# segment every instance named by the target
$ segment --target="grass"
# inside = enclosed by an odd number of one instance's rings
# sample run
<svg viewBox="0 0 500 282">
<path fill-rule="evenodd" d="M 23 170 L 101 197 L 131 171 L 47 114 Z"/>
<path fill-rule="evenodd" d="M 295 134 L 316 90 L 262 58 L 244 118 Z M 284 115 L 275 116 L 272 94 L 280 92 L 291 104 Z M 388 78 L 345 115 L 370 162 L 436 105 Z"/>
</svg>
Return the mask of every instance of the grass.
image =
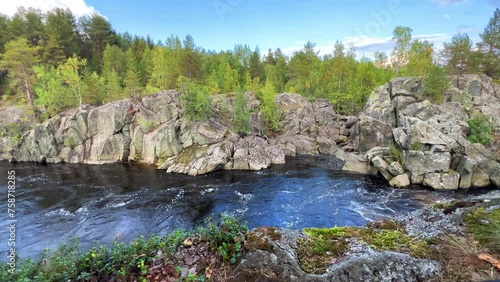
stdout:
<svg viewBox="0 0 500 282">
<path fill-rule="evenodd" d="M 463 281 L 484 281 L 498 279 L 500 276 L 500 271 L 494 269 L 492 265 L 479 259 L 477 254 L 485 252 L 498 259 L 500 258 L 500 208 L 488 212 L 483 206 L 472 210 L 466 214 L 464 222 L 468 232 L 468 236 L 445 236 L 432 240 L 433 247 L 431 252 L 429 258 L 441 261 L 443 265 L 443 272 L 432 281 L 446 282 Z M 453 211 L 458 207 L 472 207 L 466 202 L 455 201 L 439 205 L 441 209 Z"/>
<path fill-rule="evenodd" d="M 362 228 L 356 227 L 313 228 L 307 228 L 303 230 L 307 238 L 299 241 L 297 252 L 300 265 L 306 271 L 311 273 L 320 274 L 325 273 L 326 269 L 331 262 L 343 256 L 348 249 L 347 239 L 354 238 L 376 250 L 381 251 L 392 251 L 406 253 L 414 257 L 420 258 L 427 257 L 430 251 L 428 241 L 420 240 L 408 236 L 405 230 L 394 221 L 387 220 L 372 224 Z"/>
<path fill-rule="evenodd" d="M 220 281 L 224 276 L 241 258 L 245 250 L 243 247 L 245 235 L 248 230 L 245 224 L 230 216 L 222 215 L 219 221 L 211 219 L 206 220 L 205 225 L 194 231 L 177 230 L 166 236 L 139 237 L 129 244 L 122 243 L 115 241 L 111 247 L 104 245 L 97 245 L 87 251 L 81 251 L 77 238 L 63 245 L 54 251 L 46 250 L 35 260 L 27 259 L 18 265 L 18 273 L 10 274 L 6 265 L 0 268 L 0 281 L 17 281 L 21 282 L 40 281 L 158 281 L 173 279 L 173 281 Z"/>
</svg>

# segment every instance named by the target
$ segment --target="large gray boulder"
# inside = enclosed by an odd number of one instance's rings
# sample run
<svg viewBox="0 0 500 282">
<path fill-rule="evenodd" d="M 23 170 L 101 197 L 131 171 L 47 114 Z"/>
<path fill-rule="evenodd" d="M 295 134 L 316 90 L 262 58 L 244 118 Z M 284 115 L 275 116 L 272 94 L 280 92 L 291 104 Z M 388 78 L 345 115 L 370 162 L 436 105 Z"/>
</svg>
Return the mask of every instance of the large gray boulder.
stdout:
<svg viewBox="0 0 500 282">
<path fill-rule="evenodd" d="M 249 136 L 239 140 L 234 145 L 234 154 L 232 160 L 225 167 L 226 170 L 260 170 L 268 168 L 272 164 L 283 164 L 285 161 L 285 156 L 282 150 L 274 146 L 269 145 L 269 141 L 257 136 Z"/>
<path fill-rule="evenodd" d="M 404 169 L 410 173 L 411 177 L 411 183 L 416 184 L 423 184 L 425 173 L 443 172 L 449 172 L 451 163 L 451 155 L 449 152 L 437 153 L 418 151 L 405 151 L 404 166 L 403 164 Z"/>
<path fill-rule="evenodd" d="M 388 147 L 392 144 L 393 136 L 392 129 L 391 125 L 382 121 L 365 115 L 361 115 L 360 120 L 358 124 L 359 136 L 359 148 L 360 152 L 365 152 L 375 147 Z"/>
<path fill-rule="evenodd" d="M 223 169 L 224 167 L 229 161 L 233 151 L 233 143 L 229 142 L 216 143 L 218 144 L 200 146 L 196 145 L 186 148 L 179 154 L 169 158 L 159 166 L 159 169 L 163 169 L 170 173 L 179 173 L 191 175 L 193 176 L 205 174 Z"/>
<path fill-rule="evenodd" d="M 330 281 L 346 282 L 357 281 L 411 281 L 426 281 L 434 277 L 440 273 L 442 266 L 439 262 L 422 259 L 417 259 L 404 254 L 389 252 L 374 252 L 367 254 L 362 254 L 358 256 L 352 256 L 338 263 L 333 265 L 328 269 L 327 280 Z"/>
<path fill-rule="evenodd" d="M 375 167 L 371 166 L 370 162 L 368 161 L 363 157 L 352 153 L 348 153 L 345 157 L 346 157 L 346 162 L 342 170 L 346 172 L 352 173 L 363 174 L 375 174 L 377 173 L 377 169 Z"/>
<path fill-rule="evenodd" d="M 456 172 L 452 171 L 448 173 L 426 173 L 424 179 L 424 185 L 428 186 L 436 190 L 456 190 L 459 188 L 460 180 L 460 174 Z"/>
</svg>

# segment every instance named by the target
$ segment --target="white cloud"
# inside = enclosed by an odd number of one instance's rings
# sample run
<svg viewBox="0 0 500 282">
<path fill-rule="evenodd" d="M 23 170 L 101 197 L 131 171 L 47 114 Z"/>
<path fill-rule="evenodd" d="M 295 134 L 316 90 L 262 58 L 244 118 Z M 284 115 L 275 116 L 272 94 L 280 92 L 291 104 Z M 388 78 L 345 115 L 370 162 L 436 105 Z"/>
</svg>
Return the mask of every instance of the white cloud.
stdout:
<svg viewBox="0 0 500 282">
<path fill-rule="evenodd" d="M 88 15 L 92 13 L 97 13 L 94 7 L 86 4 L 84 0 L 25 0 L 9 1 L 3 1 L 0 13 L 1 12 L 10 16 L 14 15 L 17 10 L 17 6 L 31 7 L 42 10 L 43 12 L 51 10 L 57 7 L 64 8 L 68 8 L 72 11 L 75 16 L 79 17 L 84 15 Z"/>
<path fill-rule="evenodd" d="M 452 17 L 448 14 L 444 14 L 444 16 L 443 14 L 444 18 L 449 19 Z"/>
<path fill-rule="evenodd" d="M 351 44 L 356 48 L 356 55 L 359 60 L 363 55 L 373 59 L 375 51 L 386 52 L 389 56 L 394 46 L 394 42 L 392 41 L 392 37 L 376 37 L 361 36 L 357 37 L 345 37 L 342 41 L 347 50 L 348 44 Z M 434 44 L 435 48 L 440 49 L 442 43 L 450 39 L 449 35 L 441 33 L 434 34 L 425 34 L 413 35 L 411 39 L 426 40 Z M 336 43 L 331 41 L 323 44 L 317 44 L 314 50 L 319 51 L 319 56 L 330 55 L 332 54 Z M 286 55 L 291 56 L 296 52 L 301 50 L 304 46 L 294 46 L 283 49 L 283 51 Z"/>
<path fill-rule="evenodd" d="M 446 6 L 451 5 L 460 4 L 468 2 L 468 0 L 433 0 L 431 1 L 441 6 Z"/>
</svg>

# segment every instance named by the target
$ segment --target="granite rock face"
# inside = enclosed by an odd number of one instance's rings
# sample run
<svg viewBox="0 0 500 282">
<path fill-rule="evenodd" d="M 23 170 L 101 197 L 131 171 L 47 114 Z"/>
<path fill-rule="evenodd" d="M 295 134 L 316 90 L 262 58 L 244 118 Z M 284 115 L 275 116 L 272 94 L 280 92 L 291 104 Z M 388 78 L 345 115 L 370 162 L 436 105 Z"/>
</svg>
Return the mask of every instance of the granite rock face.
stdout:
<svg viewBox="0 0 500 282">
<path fill-rule="evenodd" d="M 358 151 L 361 156 L 377 147 L 388 147 L 389 151 L 379 152 L 379 156 L 368 153 L 370 160 L 375 159 L 373 166 L 377 168 L 380 174 L 390 181 L 394 177 L 404 178 L 403 173 L 409 177 L 411 184 L 422 184 L 438 190 L 453 190 L 494 185 L 498 187 L 500 135 L 500 101 L 497 91 L 499 87 L 489 77 L 482 75 L 462 75 L 450 77 L 452 84 L 445 94 L 445 101 L 440 105 L 434 105 L 422 98 L 423 80 L 416 78 L 397 78 L 373 91 L 356 125 L 357 130 L 353 132 L 353 143 L 358 145 Z M 482 113 L 495 128 L 494 142 L 487 147 L 477 144 L 471 144 L 466 138 L 469 131 L 467 120 L 476 113 Z M 367 173 L 371 169 L 359 166 L 358 173 Z M 346 163 L 347 169 L 352 171 L 353 161 Z M 393 185 L 399 186 L 399 181 L 394 180 Z M 381 160 L 393 165 L 387 167 Z M 396 168 L 396 162 L 403 170 Z"/>
</svg>

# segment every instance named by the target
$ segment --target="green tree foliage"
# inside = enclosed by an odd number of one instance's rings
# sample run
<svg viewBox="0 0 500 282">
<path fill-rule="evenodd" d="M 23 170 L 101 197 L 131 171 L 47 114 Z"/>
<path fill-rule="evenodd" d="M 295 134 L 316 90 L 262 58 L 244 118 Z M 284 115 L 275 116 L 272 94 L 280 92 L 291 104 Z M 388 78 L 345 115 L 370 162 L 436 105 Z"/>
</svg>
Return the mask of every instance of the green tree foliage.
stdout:
<svg viewBox="0 0 500 282">
<path fill-rule="evenodd" d="M 467 120 L 467 124 L 469 125 L 469 129 L 468 140 L 473 143 L 479 143 L 488 146 L 493 140 L 493 136 L 494 128 L 491 124 L 483 114 L 479 113 L 474 115 L 471 119 Z"/>
<path fill-rule="evenodd" d="M 433 61 L 434 53 L 433 45 L 427 41 L 414 40 L 410 48 L 408 56 L 408 63 L 404 67 L 403 75 L 412 76 L 425 76 L 431 69 L 433 65 Z"/>
<path fill-rule="evenodd" d="M 18 7 L 16 14 L 11 18 L 10 24 L 7 31 L 9 34 L 11 40 L 23 37 L 27 39 L 29 44 L 33 46 L 37 46 L 43 37 L 43 15 L 40 10 L 35 9 L 31 8 Z"/>
<path fill-rule="evenodd" d="M 429 73 L 424 80 L 424 97 L 429 99 L 431 103 L 439 104 L 443 103 L 444 91 L 449 88 L 450 82 L 449 78 L 446 75 L 443 69 L 439 67 L 435 66 L 436 67 L 432 67 Z"/>
<path fill-rule="evenodd" d="M 34 66 L 33 70 L 36 78 L 34 87 L 37 97 L 34 104 L 42 108 L 46 119 L 54 116 L 58 113 L 67 108 L 75 105 L 77 103 L 72 103 L 71 95 L 68 91 L 67 87 L 63 86 L 63 82 L 56 68 L 52 67 L 50 68 L 46 68 L 42 66 Z"/>
<path fill-rule="evenodd" d="M 250 110 L 248 106 L 248 102 L 244 92 L 242 91 L 238 91 L 234 99 L 234 113 L 232 127 L 233 125 L 233 130 L 243 136 L 247 134 L 251 131 L 251 124 L 250 122 L 251 114 Z"/>
<path fill-rule="evenodd" d="M 48 64 L 54 66 L 75 54 L 79 52 L 80 37 L 75 17 L 68 9 L 55 8 L 54 10 L 48 12 L 46 16 L 46 22 L 44 26 L 46 44 L 43 47 L 43 56 L 42 60 Z"/>
<path fill-rule="evenodd" d="M 453 36 L 451 43 L 444 43 L 443 55 L 447 61 L 446 67 L 451 74 L 464 74 L 472 68 L 471 56 L 472 52 L 472 42 L 467 34 L 458 32 L 460 33 Z"/>
<path fill-rule="evenodd" d="M 187 120 L 192 121 L 196 121 L 200 122 L 208 120 L 212 115 L 211 99 L 206 90 L 202 85 L 196 84 L 192 82 L 188 79 L 182 76 L 179 76 L 178 81 L 178 86 L 182 93 L 180 97 L 181 103 L 183 107 L 184 111 L 184 116 Z"/>
<path fill-rule="evenodd" d="M 479 35 L 483 41 L 478 44 L 479 48 L 482 52 L 481 65 L 482 63 L 482 71 L 486 74 L 496 79 L 500 78 L 500 9 L 497 8 L 494 12 L 494 14 L 485 28 L 483 33 Z"/>
<path fill-rule="evenodd" d="M 199 81 L 202 77 L 202 61 L 201 55 L 198 51 L 193 38 L 190 34 L 185 39 L 183 45 L 183 50 L 181 51 L 180 58 L 179 66 L 180 70 L 180 75 L 184 76 L 190 79 L 193 79 Z"/>
<path fill-rule="evenodd" d="M 107 45 L 116 45 L 117 39 L 116 33 L 107 19 L 99 14 L 92 14 L 92 15 L 84 17 L 80 19 L 80 24 L 82 28 L 84 37 L 84 44 L 83 48 L 84 56 L 90 63 L 91 70 L 101 71 L 104 55 L 104 51 Z"/>
<path fill-rule="evenodd" d="M 76 55 L 68 59 L 63 63 L 58 66 L 58 72 L 61 79 L 69 89 L 78 102 L 78 105 L 81 107 L 85 92 L 86 92 L 86 85 L 83 80 L 83 69 L 87 64 L 86 59 L 80 59 Z"/>
<path fill-rule="evenodd" d="M 33 9 L 20 8 L 13 17 L 0 15 L 0 55 L 4 58 L 0 72 L 0 94 L 3 98 L 0 103 L 29 102 L 42 98 L 36 104 L 40 107 L 46 107 L 46 97 L 38 97 L 37 90 L 33 91 L 33 66 L 40 65 L 37 89 L 41 92 L 52 87 L 49 82 L 54 68 L 58 74 L 67 73 L 62 84 L 71 96 L 68 100 L 75 104 L 83 103 L 100 104 L 108 101 L 130 97 L 135 98 L 161 90 L 176 88 L 178 77 L 184 77 L 208 94 L 236 93 L 241 89 L 258 93 L 298 93 L 312 100 L 322 98 L 330 100 L 338 113 L 355 114 L 362 109 L 373 88 L 397 76 L 429 76 L 429 72 L 444 61 L 436 60 L 432 44 L 426 41 L 412 39 L 412 29 L 398 25 L 392 34 L 396 46 L 390 56 L 376 51 L 374 61 L 367 58 L 356 58 L 354 48 L 337 41 L 333 52 L 320 57 L 315 44 L 309 41 L 304 45 L 303 49 L 288 57 L 279 49 L 269 49 L 262 57 L 258 46 L 253 51 L 246 45 L 236 45 L 233 50 L 218 51 L 206 50 L 196 45 L 191 35 L 182 40 L 173 35 L 155 44 L 153 38 L 136 36 L 125 32 L 117 35 L 107 18 L 94 14 L 77 20 L 69 10 L 57 9 L 44 13 Z M 466 34 L 456 35 L 451 42 L 445 45 L 444 56 L 447 74 L 474 73 L 485 73 L 495 78 L 500 78 L 499 47 L 498 41 L 500 12 L 497 8 L 484 31 L 476 49 Z M 68 84 L 68 72 L 61 71 L 62 66 L 68 67 L 67 58 L 87 63 L 69 67 L 79 76 L 71 81 L 80 82 L 80 91 L 74 91 L 78 86 Z M 12 46 L 7 51 L 7 43 L 25 37 L 24 45 L 13 49 L 27 49 L 34 56 L 13 55 Z M 15 66 L 26 65 L 25 72 L 11 71 Z M 44 77 L 42 70 L 51 74 Z M 275 98 L 268 94 L 269 101 Z M 23 93 L 9 96 L 4 94 Z"/>
<path fill-rule="evenodd" d="M 413 30 L 409 27 L 397 26 L 393 32 L 393 41 L 395 42 L 395 46 L 392 55 L 393 65 L 395 69 L 397 75 L 399 75 L 400 69 L 407 63 L 410 49 L 411 45 L 412 34 Z"/>
<path fill-rule="evenodd" d="M 26 94 L 26 98 L 29 104 L 33 106 L 34 104 L 34 95 L 32 87 L 33 81 L 33 71 L 32 67 L 36 65 L 39 61 L 38 51 L 39 47 L 32 47 L 28 45 L 28 40 L 23 37 L 17 39 L 9 42 L 5 46 L 5 53 L 1 56 L 0 67 L 7 69 L 9 74 L 11 87 L 19 92 Z"/>
<path fill-rule="evenodd" d="M 261 102 L 260 107 L 260 111 L 265 125 L 268 132 L 272 132 L 278 130 L 280 125 L 280 117 L 278 112 L 276 106 L 275 100 L 276 94 L 274 86 L 271 81 L 267 81 L 264 86 L 261 93 L 260 98 Z"/>
<path fill-rule="evenodd" d="M 126 74 L 124 80 L 125 89 L 124 89 L 126 96 L 136 99 L 142 94 L 142 88 L 140 78 L 139 65 L 135 57 L 132 49 L 128 49 L 125 55 L 126 56 L 127 68 Z"/>
</svg>

